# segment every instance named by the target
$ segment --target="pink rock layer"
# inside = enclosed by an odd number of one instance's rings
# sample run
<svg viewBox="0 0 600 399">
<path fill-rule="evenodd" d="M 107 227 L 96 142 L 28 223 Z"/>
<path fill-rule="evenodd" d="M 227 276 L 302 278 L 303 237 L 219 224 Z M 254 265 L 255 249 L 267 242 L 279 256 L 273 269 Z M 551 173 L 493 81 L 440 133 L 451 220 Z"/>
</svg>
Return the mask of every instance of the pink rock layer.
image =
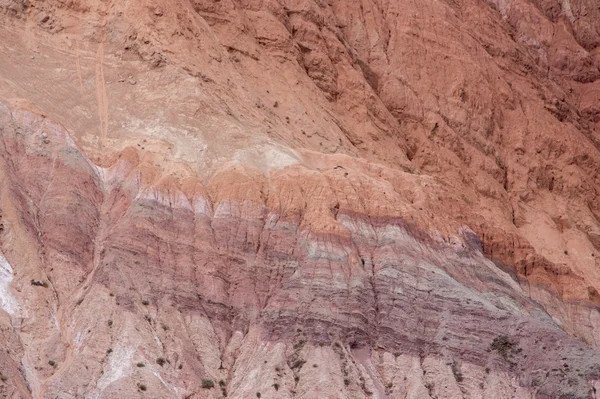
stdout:
<svg viewBox="0 0 600 399">
<path fill-rule="evenodd" d="M 516 280 L 483 255 L 480 238 L 466 227 L 450 241 L 425 233 L 400 216 L 373 216 L 349 209 L 362 207 L 350 197 L 329 209 L 321 196 L 333 198 L 343 184 L 361 186 L 366 178 L 348 169 L 317 172 L 295 165 L 267 176 L 242 166 L 223 171 L 205 184 L 195 177 L 162 178 L 132 150 L 126 150 L 104 169 L 90 162 L 60 126 L 27 110 L 11 112 L 3 105 L 0 115 L 2 138 L 2 251 L 8 265 L 4 273 L 2 332 L 7 350 L 1 353 L 5 397 L 121 398 L 126 397 L 253 397 L 432 397 L 586 397 L 595 391 L 600 374 L 599 351 L 566 333 Z M 339 180 L 327 175 L 343 173 Z"/>
</svg>

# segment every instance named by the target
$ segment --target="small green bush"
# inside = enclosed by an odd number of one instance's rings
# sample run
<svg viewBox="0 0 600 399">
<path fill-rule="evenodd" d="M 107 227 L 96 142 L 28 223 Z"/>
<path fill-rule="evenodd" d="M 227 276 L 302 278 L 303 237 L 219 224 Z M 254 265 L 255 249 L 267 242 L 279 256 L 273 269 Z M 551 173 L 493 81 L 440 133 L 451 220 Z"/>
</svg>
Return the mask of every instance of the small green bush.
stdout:
<svg viewBox="0 0 600 399">
<path fill-rule="evenodd" d="M 209 389 L 213 388 L 214 386 L 214 382 L 210 379 L 202 379 L 202 388 Z"/>
</svg>

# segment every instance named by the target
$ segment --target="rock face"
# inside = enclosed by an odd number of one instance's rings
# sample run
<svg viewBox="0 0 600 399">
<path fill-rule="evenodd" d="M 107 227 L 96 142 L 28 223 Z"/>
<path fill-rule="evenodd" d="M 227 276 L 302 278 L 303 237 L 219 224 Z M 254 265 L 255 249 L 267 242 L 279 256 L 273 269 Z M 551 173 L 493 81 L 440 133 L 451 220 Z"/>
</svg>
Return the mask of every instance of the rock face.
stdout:
<svg viewBox="0 0 600 399">
<path fill-rule="evenodd" d="M 597 398 L 600 385 L 600 9 L 595 0 L 424 0 L 322 0 L 60 1 L 0 0 L 0 344 L 0 397 L 13 398 Z"/>
</svg>

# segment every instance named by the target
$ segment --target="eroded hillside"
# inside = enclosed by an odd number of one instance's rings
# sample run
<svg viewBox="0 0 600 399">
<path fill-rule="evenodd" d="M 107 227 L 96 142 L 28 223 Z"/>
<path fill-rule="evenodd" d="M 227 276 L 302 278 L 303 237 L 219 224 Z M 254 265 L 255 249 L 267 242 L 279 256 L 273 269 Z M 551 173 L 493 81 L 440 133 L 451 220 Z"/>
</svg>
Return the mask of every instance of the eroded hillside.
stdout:
<svg viewBox="0 0 600 399">
<path fill-rule="evenodd" d="M 436 1 L 377 0 L 283 1 L 34 1 L 0 0 L 0 289 L 1 395 L 12 398 L 256 398 L 594 398 L 600 377 L 600 268 L 600 162 L 600 9 L 594 0 Z"/>
</svg>

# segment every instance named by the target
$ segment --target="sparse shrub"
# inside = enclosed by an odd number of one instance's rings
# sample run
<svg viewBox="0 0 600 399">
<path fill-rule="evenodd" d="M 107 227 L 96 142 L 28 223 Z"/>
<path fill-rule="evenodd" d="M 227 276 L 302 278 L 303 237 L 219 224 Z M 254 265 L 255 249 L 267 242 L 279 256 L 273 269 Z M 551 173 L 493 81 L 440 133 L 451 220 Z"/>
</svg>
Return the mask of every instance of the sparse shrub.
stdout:
<svg viewBox="0 0 600 399">
<path fill-rule="evenodd" d="M 113 350 L 114 349 L 110 348 L 108 349 L 107 349 L 106 353 L 109 354 L 113 352 Z"/>
<path fill-rule="evenodd" d="M 259 392 L 257 392 L 256 395 L 257 398 L 261 398 L 261 393 Z"/>
<path fill-rule="evenodd" d="M 145 364 L 141 362 L 139 362 L 138 364 L 137 362 L 137 367 L 141 368 L 146 366 L 145 365 Z"/>
<path fill-rule="evenodd" d="M 459 383 L 463 381 L 465 379 L 464 378 L 460 369 L 457 363 L 454 361 L 451 366 L 452 371 L 456 381 Z"/>
<path fill-rule="evenodd" d="M 280 385 L 278 383 L 274 383 L 273 386 L 274 387 L 277 392 L 278 390 Z"/>
<path fill-rule="evenodd" d="M 317 364 L 313 364 L 312 366 L 313 368 L 317 368 L 319 366 Z"/>
<path fill-rule="evenodd" d="M 292 367 L 293 368 L 301 369 L 305 363 L 305 361 L 301 359 L 299 359 L 295 361 Z"/>
<path fill-rule="evenodd" d="M 164 331 L 168 331 L 169 329 L 169 327 L 167 325 L 163 324 L 161 326 Z"/>
<path fill-rule="evenodd" d="M 107 323 L 109 327 L 113 325 L 113 321 L 109 319 Z"/>
<path fill-rule="evenodd" d="M 115 296 L 114 293 L 111 292 L 109 295 L 110 297 L 114 297 Z"/>
<path fill-rule="evenodd" d="M 432 394 L 433 392 L 434 384 L 430 382 L 429 382 L 425 384 L 426 389 L 428 390 L 429 396 L 433 396 Z"/>
<path fill-rule="evenodd" d="M 506 335 L 501 335 L 493 339 L 489 349 L 495 350 L 499 354 L 506 360 L 514 353 L 519 353 L 518 348 L 516 348 L 516 344 Z"/>
<path fill-rule="evenodd" d="M 349 386 L 351 381 L 350 380 L 349 378 L 345 378 L 344 380 L 344 384 L 345 386 Z"/>
<path fill-rule="evenodd" d="M 183 367 L 183 365 L 181 364 L 179 364 L 178 368 L 180 371 Z"/>
<path fill-rule="evenodd" d="M 52 360 L 49 360 L 48 363 L 50 366 L 55 367 L 56 367 L 56 362 Z"/>
<path fill-rule="evenodd" d="M 7 377 L 5 376 L 1 373 L 0 374 L 0 381 L 5 382 L 7 381 Z"/>
<path fill-rule="evenodd" d="M 148 306 L 150 304 L 148 300 L 143 300 L 142 303 L 144 306 Z"/>
<path fill-rule="evenodd" d="M 224 380 L 219 380 L 219 386 L 221 387 L 225 387 L 226 384 Z"/>
<path fill-rule="evenodd" d="M 277 108 L 279 106 L 278 101 L 275 101 L 273 105 L 274 108 Z"/>
<path fill-rule="evenodd" d="M 485 368 L 485 373 L 488 374 L 490 373 L 490 368 L 488 367 Z"/>
<path fill-rule="evenodd" d="M 210 379 L 202 379 L 202 388 L 209 389 L 213 388 L 214 386 L 214 382 Z"/>
<path fill-rule="evenodd" d="M 162 367 L 166 362 L 166 360 L 164 358 L 160 357 L 156 360 L 156 363 Z"/>
<path fill-rule="evenodd" d="M 142 391 L 146 391 L 147 389 L 146 385 L 142 384 L 138 384 L 138 388 Z"/>
</svg>

